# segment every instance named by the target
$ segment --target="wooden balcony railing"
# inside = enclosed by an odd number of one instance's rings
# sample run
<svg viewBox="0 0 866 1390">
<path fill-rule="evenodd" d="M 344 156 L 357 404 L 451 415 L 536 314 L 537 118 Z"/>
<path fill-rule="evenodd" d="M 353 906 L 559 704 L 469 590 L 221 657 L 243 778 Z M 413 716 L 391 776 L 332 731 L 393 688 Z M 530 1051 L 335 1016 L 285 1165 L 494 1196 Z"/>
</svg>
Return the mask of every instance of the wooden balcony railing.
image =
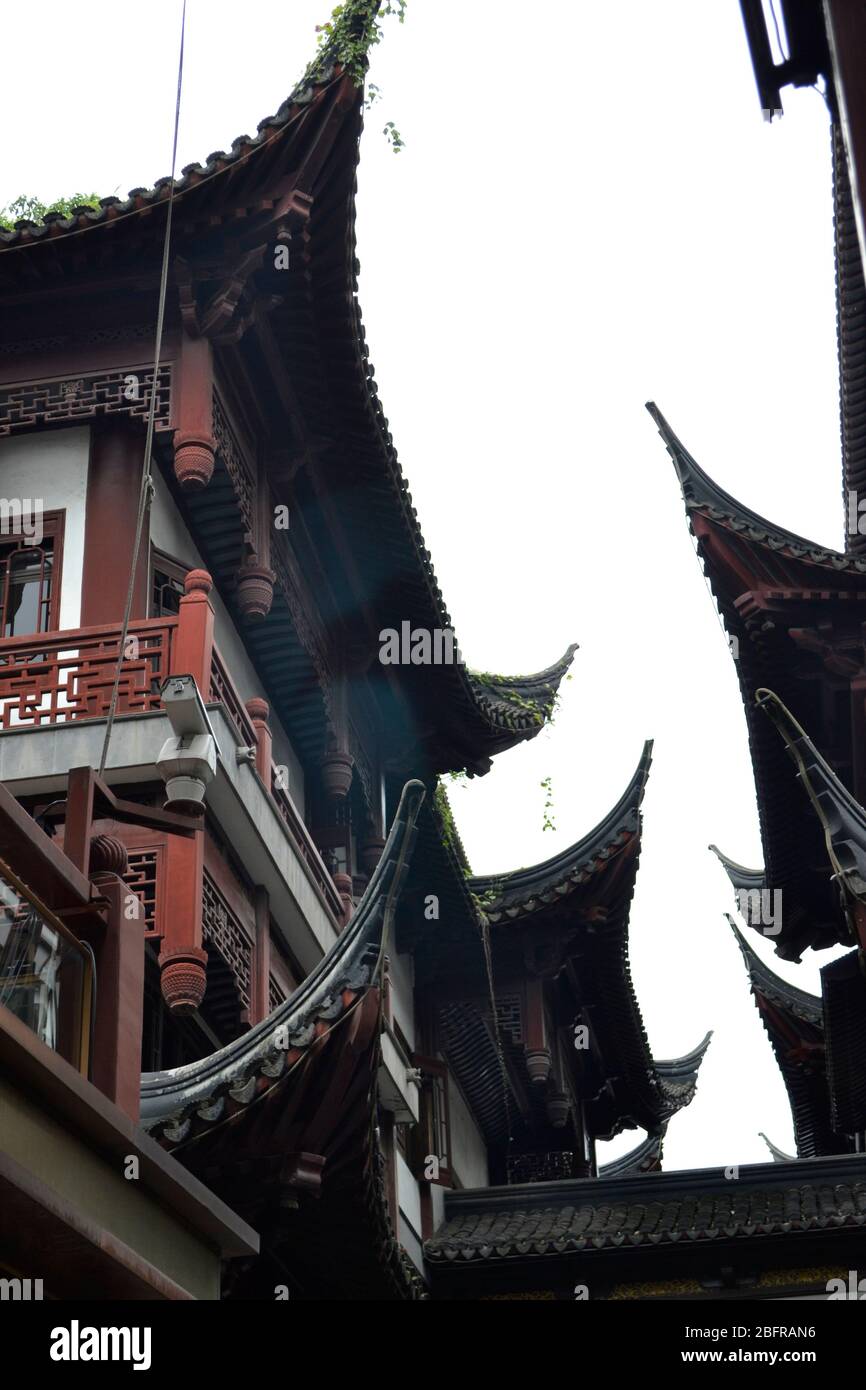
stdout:
<svg viewBox="0 0 866 1390">
<path fill-rule="evenodd" d="M 274 777 L 275 769 L 272 763 L 271 772 L 272 785 L 271 793 L 279 813 L 302 858 L 307 865 L 315 881 L 319 887 L 333 916 L 339 921 L 344 914 L 344 905 L 329 871 L 288 793 L 277 784 Z"/>
<path fill-rule="evenodd" d="M 192 673 L 206 699 L 221 704 L 244 746 L 256 747 L 256 771 L 328 911 L 340 923 L 346 910 L 332 877 L 272 763 L 265 701 L 250 701 L 247 709 L 213 643 L 213 610 L 207 598 L 212 582 L 204 570 L 189 573 L 179 616 L 134 621 L 129 628 L 122 661 L 117 710 L 119 716 L 160 709 L 160 685 L 169 674 Z M 121 632 L 118 624 L 0 639 L 0 729 L 31 727 L 106 717 L 117 665 Z"/>
<path fill-rule="evenodd" d="M 64 723 L 74 720 L 105 717 L 108 711 L 119 651 L 120 624 L 8 638 L 0 641 L 0 727 L 5 728 Z M 159 684 L 169 674 L 172 638 L 178 619 L 162 618 L 131 623 L 121 669 L 118 702 L 118 713 L 137 713 L 159 707 Z"/>
<path fill-rule="evenodd" d="M 214 647 L 211 660 L 209 701 L 222 704 L 227 716 L 234 725 L 244 746 L 257 746 L 257 737 L 255 727 L 241 697 L 235 687 L 218 651 Z"/>
<path fill-rule="evenodd" d="M 294 842 L 296 850 L 307 867 L 330 912 L 338 921 L 342 919 L 344 906 L 332 877 L 289 794 L 283 787 L 270 754 L 270 738 L 264 717 L 254 719 L 238 692 L 218 652 L 214 647 L 211 666 L 210 701 L 221 703 L 244 745 L 257 748 L 256 772 L 272 799 L 288 833 Z M 249 708 L 267 709 L 264 701 L 251 702 Z"/>
</svg>

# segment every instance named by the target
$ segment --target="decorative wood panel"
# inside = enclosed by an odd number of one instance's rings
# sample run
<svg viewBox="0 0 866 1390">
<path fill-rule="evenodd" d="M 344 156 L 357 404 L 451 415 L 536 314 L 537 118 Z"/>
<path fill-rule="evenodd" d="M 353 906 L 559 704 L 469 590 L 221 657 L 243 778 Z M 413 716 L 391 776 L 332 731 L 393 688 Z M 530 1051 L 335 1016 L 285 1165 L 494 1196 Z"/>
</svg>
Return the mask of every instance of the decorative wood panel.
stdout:
<svg viewBox="0 0 866 1390">
<path fill-rule="evenodd" d="M 221 657 L 214 647 L 212 655 L 210 691 L 210 701 L 221 703 L 239 734 L 244 745 L 255 746 L 257 740 L 255 728 L 242 700 L 231 679 Z"/>
<path fill-rule="evenodd" d="M 4 728 L 69 722 L 73 720 L 104 717 L 108 712 L 118 656 L 120 627 L 110 626 L 0 640 L 0 723 Z M 119 713 L 141 712 L 159 707 L 159 687 L 169 668 L 171 635 L 177 620 L 168 619 L 131 624 L 127 641 L 127 653 L 122 663 L 117 707 Z"/>
<path fill-rule="evenodd" d="M 205 868 L 203 878 L 203 937 L 217 949 L 234 977 L 243 1008 L 249 1011 L 251 994 L 252 942 L 240 920 L 218 888 L 211 874 Z"/>
<path fill-rule="evenodd" d="M 253 522 L 254 512 L 254 471 L 246 456 L 236 431 L 230 421 L 225 406 L 216 390 L 213 395 L 213 432 L 216 443 L 216 452 L 221 458 L 233 487 L 246 531 L 252 534 L 254 530 Z"/>
<path fill-rule="evenodd" d="M 272 763 L 269 791 L 284 823 L 295 844 L 297 851 L 308 867 L 334 917 L 339 919 L 342 913 L 342 904 L 331 877 L 307 829 L 287 791 L 279 785 Z M 214 648 L 211 670 L 210 701 L 221 703 L 238 732 L 243 743 L 248 746 L 255 746 L 257 739 L 255 729 L 243 702 L 219 654 Z"/>
<path fill-rule="evenodd" d="M 328 657 L 327 635 L 318 614 L 318 607 L 306 584 L 290 544 L 284 532 L 274 530 L 271 537 L 271 566 L 277 577 L 277 584 L 285 601 L 299 639 L 315 667 L 326 705 L 330 713 L 332 677 Z"/>
<path fill-rule="evenodd" d="M 359 779 L 367 806 L 371 811 L 376 809 L 378 804 L 377 785 L 373 770 L 372 762 L 368 756 L 363 742 L 354 723 L 350 719 L 348 723 L 349 748 L 354 760 L 354 769 Z"/>
<path fill-rule="evenodd" d="M 155 933 L 159 930 L 157 911 L 157 886 L 160 852 L 158 846 L 150 849 L 129 850 L 128 855 L 129 867 L 123 878 L 129 889 L 143 904 L 143 926 L 146 933 Z"/>
<path fill-rule="evenodd" d="M 104 415 L 118 415 L 136 418 L 147 418 L 153 381 L 153 368 L 131 367 L 0 387 L 0 437 L 52 423 L 79 423 Z M 163 365 L 158 371 L 155 425 L 157 429 L 169 429 L 171 418 L 171 365 Z M 134 375 L 139 379 L 138 399 L 127 399 L 124 392 L 129 375 Z"/>
<path fill-rule="evenodd" d="M 271 972 L 269 976 L 268 1007 L 269 1013 L 273 1013 L 280 1004 L 284 1001 L 287 996 L 279 983 Z"/>
<path fill-rule="evenodd" d="M 278 811 L 288 831 L 295 843 L 298 852 L 307 865 L 320 889 L 327 905 L 334 917 L 340 919 L 343 908 L 332 878 L 304 823 L 300 818 L 287 792 L 277 785 L 276 780 L 272 775 L 272 795 Z"/>
</svg>

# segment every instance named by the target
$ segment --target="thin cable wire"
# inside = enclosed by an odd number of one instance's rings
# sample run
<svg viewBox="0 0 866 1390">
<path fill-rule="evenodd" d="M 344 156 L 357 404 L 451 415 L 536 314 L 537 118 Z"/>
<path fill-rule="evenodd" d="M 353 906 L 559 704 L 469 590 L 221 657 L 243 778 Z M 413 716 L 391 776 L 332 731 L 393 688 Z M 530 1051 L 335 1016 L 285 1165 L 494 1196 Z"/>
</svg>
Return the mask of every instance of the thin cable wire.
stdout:
<svg viewBox="0 0 866 1390">
<path fill-rule="evenodd" d="M 118 649 L 118 654 L 99 768 L 99 777 L 104 774 L 118 701 L 122 662 L 124 660 L 145 517 L 150 503 L 151 485 L 151 456 L 155 422 L 155 416 L 168 276 L 177 151 L 183 75 L 186 5 L 183 0 L 170 181 L 160 283 L 154 361 L 143 464 L 134 543 L 127 595 Z"/>
<path fill-rule="evenodd" d="M 775 30 L 776 37 L 780 55 L 783 61 L 788 61 L 789 56 L 783 44 L 778 20 L 773 0 L 769 0 L 769 8 Z"/>
</svg>

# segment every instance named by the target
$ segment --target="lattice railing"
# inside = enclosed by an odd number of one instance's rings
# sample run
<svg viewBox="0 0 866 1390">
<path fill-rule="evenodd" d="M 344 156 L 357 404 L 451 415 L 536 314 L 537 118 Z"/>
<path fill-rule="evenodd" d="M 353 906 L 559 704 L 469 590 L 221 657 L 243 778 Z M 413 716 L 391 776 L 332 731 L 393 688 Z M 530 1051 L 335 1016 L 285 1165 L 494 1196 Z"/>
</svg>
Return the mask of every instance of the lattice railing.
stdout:
<svg viewBox="0 0 866 1390">
<path fill-rule="evenodd" d="M 318 850 L 288 793 L 281 786 L 275 775 L 277 770 L 275 765 L 272 769 L 272 795 L 277 810 L 296 846 L 297 851 L 308 867 L 334 916 L 340 918 L 343 911 L 343 905 L 330 874 Z"/>
<path fill-rule="evenodd" d="M 5 729 L 21 726 L 38 726 L 107 716 L 117 663 L 120 637 L 120 626 L 110 625 L 9 638 L 0 641 L 0 725 Z M 172 633 L 178 621 L 173 618 L 138 621 L 130 626 L 122 662 L 118 698 L 118 713 L 138 713 L 160 707 L 159 686 L 169 671 Z"/>
<path fill-rule="evenodd" d="M 213 398 L 213 431 L 217 453 L 221 458 L 233 488 L 245 528 L 250 533 L 253 529 L 254 499 L 254 471 L 248 460 L 238 434 L 229 417 L 228 411 L 220 394 L 215 391 Z"/>
<path fill-rule="evenodd" d="M 209 700 L 222 704 L 245 746 L 254 746 L 256 742 L 256 731 L 242 699 L 234 685 L 218 652 L 214 647 L 212 658 Z"/>
<path fill-rule="evenodd" d="M 338 919 L 342 916 L 343 906 L 331 876 L 318 850 L 288 793 L 282 786 L 276 766 L 272 764 L 267 789 L 287 830 L 293 840 L 298 853 L 306 865 L 333 915 Z M 212 660 L 210 686 L 210 701 L 221 703 L 244 745 L 254 747 L 257 743 L 256 729 L 222 659 L 214 647 Z"/>
<path fill-rule="evenodd" d="M 284 990 L 272 973 L 269 976 L 268 1005 L 269 1013 L 273 1013 L 285 999 L 287 997 Z"/>
<path fill-rule="evenodd" d="M 202 923 L 203 939 L 217 949 L 234 977 L 242 1007 L 249 1011 L 252 985 L 252 941 L 235 912 L 231 908 L 206 868 L 203 877 L 203 906 Z"/>
</svg>

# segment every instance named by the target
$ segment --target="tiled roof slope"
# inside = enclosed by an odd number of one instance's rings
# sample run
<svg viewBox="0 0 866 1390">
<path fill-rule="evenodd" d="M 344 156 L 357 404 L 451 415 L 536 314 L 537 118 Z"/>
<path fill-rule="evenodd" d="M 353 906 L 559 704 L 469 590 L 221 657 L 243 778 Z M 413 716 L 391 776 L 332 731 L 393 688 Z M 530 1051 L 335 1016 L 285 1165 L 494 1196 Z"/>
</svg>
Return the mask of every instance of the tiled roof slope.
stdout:
<svg viewBox="0 0 866 1390">
<path fill-rule="evenodd" d="M 692 1170 L 627 1178 L 576 1180 L 454 1193 L 447 1196 L 444 1223 L 425 1244 L 425 1256 L 430 1263 L 500 1261 L 633 1249 L 640 1246 L 688 1246 L 812 1232 L 847 1227 L 861 1230 L 866 1224 L 866 1158 L 862 1154 L 835 1158 L 740 1166 L 734 1179 L 723 1169 Z"/>
</svg>

